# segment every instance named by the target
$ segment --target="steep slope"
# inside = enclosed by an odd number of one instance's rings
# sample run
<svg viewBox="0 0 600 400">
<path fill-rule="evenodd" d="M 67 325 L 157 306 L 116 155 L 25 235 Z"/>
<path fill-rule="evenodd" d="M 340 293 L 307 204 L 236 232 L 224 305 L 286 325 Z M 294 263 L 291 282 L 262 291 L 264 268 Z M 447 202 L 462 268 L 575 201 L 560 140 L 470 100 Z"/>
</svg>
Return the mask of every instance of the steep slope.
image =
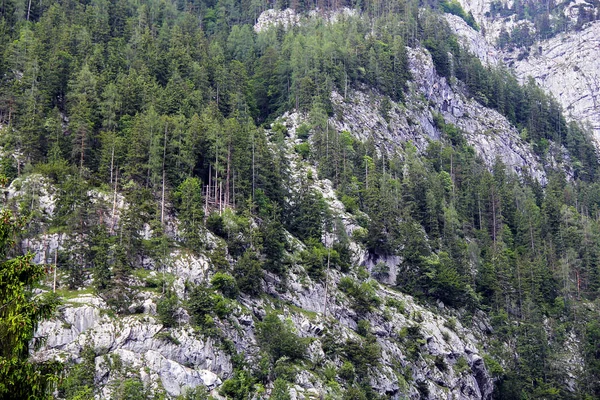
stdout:
<svg viewBox="0 0 600 400">
<path fill-rule="evenodd" d="M 40 325 L 37 335 L 48 339 L 34 358 L 63 360 L 66 369 L 53 394 L 65 400 L 103 398 L 146 400 L 161 398 L 206 399 L 210 396 L 234 399 L 400 399 L 583 398 L 600 394 L 597 345 L 600 341 L 597 307 L 592 303 L 600 297 L 600 187 L 597 183 L 598 159 L 577 126 L 566 126 L 559 107 L 534 85 L 520 86 L 511 74 L 495 69 L 499 56 L 464 21 L 428 8 L 400 8 L 404 3 L 367 2 L 361 10 L 265 11 L 257 4 L 253 18 L 234 12 L 244 4 L 234 1 L 229 8 L 201 1 L 200 9 L 130 1 L 112 17 L 96 3 L 80 5 L 58 3 L 15 21 L 0 8 L 0 22 L 21 27 L 0 37 L 11 45 L 0 59 L 0 118 L 2 122 L 0 180 L 8 182 L 3 206 L 28 216 L 14 254 L 32 251 L 36 262 L 48 264 L 52 272 L 33 294 L 56 289 L 65 302 L 57 317 Z M 64 21 L 60 42 L 51 42 L 57 21 Z M 444 17 L 462 38 L 456 41 L 444 22 Z M 79 41 L 79 32 L 91 32 L 92 39 Z M 463 50 L 468 47 L 483 63 Z"/>
<path fill-rule="evenodd" d="M 538 39 L 534 43 L 516 47 L 508 46 L 497 57 L 507 65 L 513 68 L 522 83 L 531 77 L 558 100 L 571 120 L 589 124 L 596 141 L 600 140 L 600 105 L 598 101 L 600 94 L 598 60 L 600 56 L 600 47 L 598 39 L 600 35 L 600 21 L 595 21 L 582 24 L 578 21 L 581 15 L 580 9 L 594 10 L 596 6 L 595 2 L 579 1 L 568 1 L 560 4 L 560 9 L 565 21 L 561 22 L 556 21 L 556 17 L 550 16 L 552 23 L 566 25 L 568 30 L 557 34 L 548 39 Z M 469 48 L 474 52 L 490 53 L 487 46 L 496 46 L 502 32 L 511 33 L 523 27 L 533 37 L 536 31 L 532 23 L 526 20 L 517 20 L 515 13 L 506 17 L 491 14 L 492 2 L 511 9 L 513 2 L 495 2 L 487 0 L 461 0 L 460 2 L 466 11 L 471 12 L 482 28 L 487 45 L 482 45 L 477 42 Z M 450 24 L 461 28 L 454 28 L 458 35 L 469 38 L 480 36 L 454 17 Z"/>
<path fill-rule="evenodd" d="M 541 41 L 532 46 L 526 58 L 520 57 L 517 52 L 505 53 L 504 62 L 513 68 L 519 78 L 524 82 L 530 75 L 544 88 L 555 96 L 572 120 L 589 123 L 596 140 L 600 140 L 600 61 L 600 21 L 595 21 L 584 26 L 581 31 L 560 34 L 553 38 Z"/>
</svg>

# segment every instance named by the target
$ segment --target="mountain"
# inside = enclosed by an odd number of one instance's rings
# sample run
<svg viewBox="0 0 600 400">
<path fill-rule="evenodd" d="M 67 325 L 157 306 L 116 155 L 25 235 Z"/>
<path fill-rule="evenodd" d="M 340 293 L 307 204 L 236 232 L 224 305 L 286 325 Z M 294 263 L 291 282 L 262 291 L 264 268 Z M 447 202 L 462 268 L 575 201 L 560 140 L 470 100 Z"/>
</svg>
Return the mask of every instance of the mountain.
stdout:
<svg viewBox="0 0 600 400">
<path fill-rule="evenodd" d="M 42 347 L 31 345 L 31 363 L 58 359 L 65 370 L 51 389 L 53 397 L 65 399 L 233 398 L 432 399 L 594 398 L 600 395 L 598 300 L 600 293 L 600 190 L 594 128 L 593 90 L 574 103 L 571 91 L 582 76 L 593 76 L 593 44 L 573 62 L 573 41 L 586 39 L 596 24 L 595 3 L 578 2 L 578 18 L 559 19 L 573 4 L 431 1 L 266 4 L 231 1 L 94 1 L 86 2 L 25 3 L 6 1 L 0 8 L 0 42 L 5 50 L 0 61 L 0 170 L 6 183 L 4 207 L 27 218 L 10 256 L 31 252 L 34 262 L 48 265 L 48 275 L 30 291 L 36 297 L 55 290 L 63 302 L 56 316 L 39 324 L 35 337 L 46 337 Z M 563 92 L 553 91 L 566 69 L 571 74 Z M 10 386 L 0 386 L 0 396 L 10 396 Z"/>
<path fill-rule="evenodd" d="M 486 34 L 485 39 L 489 45 L 501 47 L 499 57 L 504 63 L 512 68 L 522 83 L 531 76 L 541 86 L 557 99 L 570 119 L 589 124 L 596 141 L 600 138 L 600 112 L 599 114 L 600 79 L 597 60 L 600 55 L 599 29 L 600 7 L 595 1 L 532 2 L 476 1 L 460 0 L 464 9 L 473 14 Z M 542 10 L 529 10 L 537 8 Z"/>
</svg>

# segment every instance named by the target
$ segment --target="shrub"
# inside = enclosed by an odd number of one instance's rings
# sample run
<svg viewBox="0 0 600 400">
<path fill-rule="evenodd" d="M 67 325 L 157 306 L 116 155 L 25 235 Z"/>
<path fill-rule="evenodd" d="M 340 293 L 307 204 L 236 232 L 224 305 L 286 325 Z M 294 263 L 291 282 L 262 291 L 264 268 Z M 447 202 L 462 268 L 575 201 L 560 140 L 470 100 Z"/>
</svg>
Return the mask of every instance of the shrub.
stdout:
<svg viewBox="0 0 600 400">
<path fill-rule="evenodd" d="M 353 382 L 355 377 L 355 369 L 351 362 L 347 361 L 345 361 L 341 367 L 338 374 L 340 378 L 348 382 Z"/>
<path fill-rule="evenodd" d="M 459 357 L 454 366 L 454 370 L 458 375 L 462 374 L 467 371 L 470 370 L 470 366 L 465 358 L 461 356 L 462 357 Z"/>
<path fill-rule="evenodd" d="M 299 140 L 304 140 L 308 139 L 310 131 L 310 126 L 304 123 L 303 122 L 296 130 L 296 134 Z"/>
<path fill-rule="evenodd" d="M 290 400 L 291 398 L 289 391 L 287 381 L 286 383 L 283 379 L 277 378 L 274 383 L 274 387 L 272 391 L 270 399 L 273 400 Z"/>
<path fill-rule="evenodd" d="M 234 400 L 247 400 L 250 396 L 254 384 L 254 380 L 248 372 L 240 370 L 236 370 L 233 377 L 225 381 L 219 390 L 219 394 L 226 396 Z"/>
<path fill-rule="evenodd" d="M 453 317 L 452 317 L 445 321 L 443 325 L 447 328 L 455 332 L 456 332 L 457 326 L 457 320 Z"/>
<path fill-rule="evenodd" d="M 213 324 L 213 320 L 212 316 L 215 315 L 221 318 L 227 317 L 231 312 L 231 307 L 228 301 L 223 296 L 216 294 L 210 289 L 200 286 L 195 286 L 191 292 L 187 304 L 187 308 L 192 318 L 192 323 L 203 328 L 210 328 Z"/>
<path fill-rule="evenodd" d="M 355 387 L 349 387 L 344 393 L 342 399 L 345 400 L 367 400 L 367 396 L 365 395 L 364 391 L 359 388 Z"/>
<path fill-rule="evenodd" d="M 211 280 L 211 285 L 216 289 L 220 291 L 225 297 L 233 299 L 237 297 L 239 293 L 238 287 L 235 278 L 227 273 L 217 272 Z"/>
<path fill-rule="evenodd" d="M 351 300 L 351 307 L 359 314 L 364 314 L 370 311 L 374 307 L 378 307 L 381 303 L 381 301 L 377 295 L 374 288 L 370 282 L 365 282 L 360 284 L 347 277 L 343 277 L 338 284 L 338 288 L 349 296 Z"/>
<path fill-rule="evenodd" d="M 360 335 L 364 337 L 370 334 L 370 330 L 371 328 L 370 324 L 368 320 L 359 320 L 357 326 L 357 333 Z"/>
<path fill-rule="evenodd" d="M 252 295 L 259 295 L 262 291 L 262 282 L 263 272 L 261 267 L 261 263 L 256 255 L 252 250 L 247 250 L 237 262 L 234 269 L 234 274 L 238 288 L 241 292 Z"/>
<path fill-rule="evenodd" d="M 262 322 L 257 323 L 257 338 L 260 345 L 270 356 L 273 363 L 283 357 L 287 357 L 291 360 L 299 360 L 304 358 L 306 354 L 307 345 L 306 341 L 301 339 L 294 333 L 290 324 L 282 322 L 274 312 L 266 315 Z"/>
<path fill-rule="evenodd" d="M 178 305 L 178 299 L 176 294 L 169 289 L 157 303 L 157 312 L 159 321 L 167 328 L 175 326 L 176 322 L 176 313 Z"/>
<path fill-rule="evenodd" d="M 368 340 L 363 340 L 359 341 L 350 339 L 346 341 L 343 352 L 346 357 L 354 366 L 358 375 L 361 377 L 366 377 L 369 368 L 377 367 L 379 365 L 381 354 L 381 349 L 373 337 Z"/>
<path fill-rule="evenodd" d="M 222 217 L 218 213 L 214 212 L 208 216 L 206 223 L 206 227 L 211 231 L 218 236 L 225 238 L 226 234 L 224 223 Z"/>
<path fill-rule="evenodd" d="M 300 155 L 301 158 L 305 160 L 309 158 L 310 152 L 310 145 L 306 142 L 304 142 L 299 144 L 295 145 L 294 149 L 296 153 Z"/>
<path fill-rule="evenodd" d="M 295 381 L 297 373 L 297 369 L 296 368 L 289 358 L 284 356 L 278 359 L 275 363 L 274 369 L 273 371 L 276 378 L 291 382 Z"/>
<path fill-rule="evenodd" d="M 200 385 L 192 389 L 188 389 L 185 393 L 184 400 L 209 400 L 209 394 L 207 390 L 204 386 Z"/>
</svg>

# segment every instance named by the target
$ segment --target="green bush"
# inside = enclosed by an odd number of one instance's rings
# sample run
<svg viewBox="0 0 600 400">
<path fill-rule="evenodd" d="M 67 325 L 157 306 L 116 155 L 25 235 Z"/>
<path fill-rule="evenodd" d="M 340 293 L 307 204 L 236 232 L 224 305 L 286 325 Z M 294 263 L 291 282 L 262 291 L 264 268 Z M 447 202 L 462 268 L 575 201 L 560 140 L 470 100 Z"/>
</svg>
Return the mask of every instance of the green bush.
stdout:
<svg viewBox="0 0 600 400">
<path fill-rule="evenodd" d="M 167 328 L 172 327 L 177 323 L 176 318 L 176 313 L 179 302 L 176 294 L 173 291 L 169 290 L 165 292 L 165 293 L 157 303 L 157 313 L 159 321 Z"/>
<path fill-rule="evenodd" d="M 369 368 L 374 368 L 378 366 L 380 362 L 381 350 L 374 337 L 363 340 L 356 340 L 348 339 L 345 344 L 343 351 L 343 353 L 348 360 L 354 365 L 357 375 L 362 378 L 367 377 Z"/>
<path fill-rule="evenodd" d="M 301 360 L 306 356 L 307 342 L 299 337 L 294 333 L 290 323 L 283 323 L 275 313 L 268 313 L 262 322 L 257 323 L 257 338 L 260 345 L 270 356 L 273 363 L 283 357 L 287 357 L 291 360 Z"/>
<path fill-rule="evenodd" d="M 303 122 L 296 130 L 296 134 L 299 140 L 307 140 L 309 136 L 310 130 L 310 126 L 304 123 Z"/>
<path fill-rule="evenodd" d="M 273 389 L 271 395 L 270 400 L 291 400 L 291 396 L 290 396 L 287 382 L 279 378 L 275 380 Z"/>
<path fill-rule="evenodd" d="M 455 373 L 460 375 L 464 373 L 465 372 L 470 370 L 470 366 L 465 358 L 461 356 L 458 359 L 454 365 L 454 369 Z"/>
<path fill-rule="evenodd" d="M 367 396 L 361 388 L 355 387 L 349 387 L 344 393 L 342 399 L 345 400 L 367 400 Z"/>
<path fill-rule="evenodd" d="M 262 282 L 263 272 L 261 266 L 262 265 L 255 253 L 251 250 L 247 250 L 237 262 L 234 268 L 234 274 L 238 288 L 243 293 L 251 295 L 259 295 L 262 291 Z"/>
<path fill-rule="evenodd" d="M 355 369 L 352 363 L 348 361 L 345 361 L 340 368 L 339 372 L 338 374 L 340 378 L 350 383 L 354 381 L 355 377 Z"/>
<path fill-rule="evenodd" d="M 187 309 L 192 319 L 192 323 L 199 327 L 206 328 L 212 327 L 213 323 L 213 315 L 223 318 L 227 317 L 232 312 L 230 302 L 222 296 L 205 287 L 198 285 L 192 289 L 187 304 Z"/>
<path fill-rule="evenodd" d="M 371 311 L 374 307 L 378 307 L 381 303 L 381 301 L 377 295 L 371 282 L 364 282 L 360 284 L 348 277 L 343 277 L 338 284 L 338 288 L 343 292 L 347 294 L 351 300 L 351 307 L 359 314 L 364 314 Z"/>
<path fill-rule="evenodd" d="M 226 234 L 224 223 L 222 217 L 218 213 L 214 212 L 207 217 L 206 223 L 206 227 L 212 232 L 218 236 L 225 238 Z"/>
<path fill-rule="evenodd" d="M 248 372 L 240 370 L 236 370 L 233 377 L 224 382 L 219 390 L 219 394 L 228 398 L 235 400 L 245 400 L 249 399 L 254 384 L 254 380 Z"/>
<path fill-rule="evenodd" d="M 218 290 L 227 298 L 234 299 L 238 296 L 239 292 L 237 284 L 235 278 L 227 273 L 217 272 L 211 280 L 211 284 L 214 288 Z"/>
<path fill-rule="evenodd" d="M 305 160 L 309 158 L 310 154 L 310 147 L 309 143 L 305 142 L 304 143 L 296 144 L 294 148 L 295 152 L 301 156 L 301 158 Z"/>
</svg>

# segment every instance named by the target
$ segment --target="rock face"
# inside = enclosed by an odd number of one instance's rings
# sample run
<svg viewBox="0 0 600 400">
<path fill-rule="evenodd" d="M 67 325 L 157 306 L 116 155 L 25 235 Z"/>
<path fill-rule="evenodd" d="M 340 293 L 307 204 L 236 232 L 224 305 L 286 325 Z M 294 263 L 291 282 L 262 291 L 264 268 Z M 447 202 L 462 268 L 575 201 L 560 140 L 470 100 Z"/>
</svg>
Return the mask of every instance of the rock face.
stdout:
<svg viewBox="0 0 600 400">
<path fill-rule="evenodd" d="M 59 318 L 41 325 L 37 333 L 47 337 L 46 347 L 35 355 L 40 359 L 80 360 L 80 356 L 85 346 L 91 347 L 96 355 L 96 386 L 105 387 L 104 394 L 110 396 L 109 383 L 114 379 L 112 371 L 103 365 L 106 355 L 118 356 L 126 365 L 144 372 L 141 379 L 150 386 L 161 387 L 171 396 L 179 396 L 185 388 L 204 385 L 211 389 L 221 384 L 221 378 L 225 379 L 230 376 L 232 369 L 231 361 L 212 339 L 200 339 L 188 328 L 171 329 L 166 336 L 161 324 L 157 323 L 150 315 L 131 316 L 116 318 L 109 316 L 108 308 L 102 299 L 89 295 L 83 295 L 70 300 L 62 310 Z"/>
<path fill-rule="evenodd" d="M 513 69 L 522 82 L 530 76 L 557 99 L 571 120 L 589 124 L 596 140 L 596 144 L 600 147 L 600 62 L 600 20 L 583 25 L 581 30 L 562 33 L 550 39 L 539 41 L 529 48 L 503 52 L 496 56 Z M 533 30 L 531 23 L 527 21 L 516 21 L 514 15 L 504 18 L 498 16 L 494 19 L 489 13 L 492 0 L 459 0 L 464 9 L 471 12 L 485 33 L 486 46 L 477 40 L 469 39 L 478 34 L 474 31 L 469 32 L 470 27 L 465 27 L 453 17 L 448 17 L 457 34 L 465 39 L 469 48 L 476 54 L 486 53 L 486 48 L 495 45 L 501 30 L 511 32 L 516 26 L 527 25 Z M 571 0 L 563 3 L 565 17 L 573 22 L 577 19 L 578 7 L 587 4 L 592 5 L 593 1 L 579 0 Z M 502 0 L 502 4 L 512 7 L 512 1 Z M 475 49 L 480 46 L 480 50 Z"/>
<path fill-rule="evenodd" d="M 440 77 L 436 72 L 430 54 L 423 49 L 408 49 L 409 63 L 412 76 L 405 105 L 393 104 L 386 119 L 381 112 L 381 97 L 367 91 L 350 90 L 347 100 L 337 92 L 333 92 L 332 99 L 336 113 L 329 122 L 340 131 L 347 130 L 362 140 L 373 138 L 378 146 L 389 151 L 393 151 L 405 142 L 412 142 L 421 153 L 426 149 L 429 141 L 440 139 L 441 133 L 434 123 L 434 113 L 441 115 L 446 123 L 454 124 L 464 132 L 467 140 L 488 165 L 492 166 L 498 157 L 511 169 L 518 174 L 526 173 L 543 184 L 546 182 L 546 176 L 538 158 L 534 153 L 530 145 L 521 139 L 519 133 L 504 116 L 468 98 L 458 84 L 451 86 L 444 77 Z"/>
<path fill-rule="evenodd" d="M 572 120 L 588 122 L 593 130 L 597 145 L 600 145 L 600 20 L 585 25 L 580 32 L 570 32 L 561 34 L 551 39 L 539 42 L 534 45 L 526 58 L 518 61 L 516 52 L 505 54 L 504 62 L 513 67 L 518 77 L 523 81 L 531 76 L 558 100 L 567 114 Z"/>
<path fill-rule="evenodd" d="M 469 26 L 462 18 L 451 14 L 446 14 L 445 17 L 454 34 L 460 39 L 461 45 L 480 59 L 484 65 L 497 66 L 499 61 L 499 53 L 495 47 L 489 43 L 483 35 Z"/>
</svg>

